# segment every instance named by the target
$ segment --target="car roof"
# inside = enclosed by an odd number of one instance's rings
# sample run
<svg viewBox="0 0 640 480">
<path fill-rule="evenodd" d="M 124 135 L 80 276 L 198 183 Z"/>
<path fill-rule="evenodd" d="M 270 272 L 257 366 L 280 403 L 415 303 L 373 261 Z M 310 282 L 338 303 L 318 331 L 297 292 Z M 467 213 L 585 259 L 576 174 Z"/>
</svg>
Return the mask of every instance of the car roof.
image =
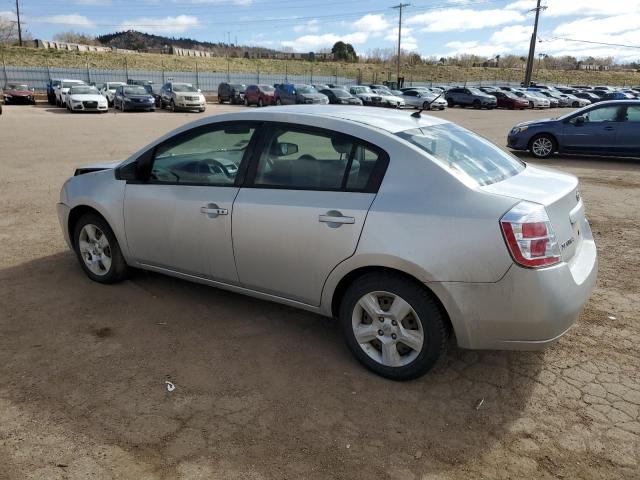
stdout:
<svg viewBox="0 0 640 480">
<path fill-rule="evenodd" d="M 365 125 L 392 133 L 396 133 L 414 128 L 425 127 L 450 123 L 449 121 L 422 113 L 420 118 L 412 117 L 410 113 L 400 110 L 394 110 L 371 107 L 360 107 L 332 105 L 291 105 L 265 109 L 252 109 L 243 111 L 236 114 L 228 114 L 234 116 L 234 121 L 246 116 L 246 120 L 260 120 L 285 121 L 289 123 L 296 123 L 297 117 L 304 118 L 314 117 L 339 119 Z M 203 124 L 208 122 L 203 120 Z"/>
</svg>

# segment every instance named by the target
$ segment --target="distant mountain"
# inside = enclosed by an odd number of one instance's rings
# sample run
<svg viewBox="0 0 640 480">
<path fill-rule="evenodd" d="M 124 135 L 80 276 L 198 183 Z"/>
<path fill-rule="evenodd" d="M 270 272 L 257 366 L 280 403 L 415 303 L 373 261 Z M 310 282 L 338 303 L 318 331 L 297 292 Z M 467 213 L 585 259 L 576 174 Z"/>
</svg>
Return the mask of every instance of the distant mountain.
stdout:
<svg viewBox="0 0 640 480">
<path fill-rule="evenodd" d="M 96 37 L 97 41 L 106 46 L 124 49 L 139 50 L 143 51 L 148 50 L 161 50 L 169 47 L 173 47 L 198 50 L 210 51 L 217 55 L 228 55 L 238 57 L 244 56 L 244 52 L 261 52 L 268 53 L 275 52 L 274 50 L 258 47 L 254 47 L 231 45 L 231 46 L 221 43 L 204 42 L 188 38 L 183 38 L 167 37 L 130 30 L 102 35 Z"/>
</svg>

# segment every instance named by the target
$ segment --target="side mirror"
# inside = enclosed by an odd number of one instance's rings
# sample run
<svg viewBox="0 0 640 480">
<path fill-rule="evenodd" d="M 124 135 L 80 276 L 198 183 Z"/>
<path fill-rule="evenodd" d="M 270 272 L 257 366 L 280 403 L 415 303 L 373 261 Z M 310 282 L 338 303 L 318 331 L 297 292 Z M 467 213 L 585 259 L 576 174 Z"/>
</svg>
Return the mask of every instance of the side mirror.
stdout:
<svg viewBox="0 0 640 480">
<path fill-rule="evenodd" d="M 585 123 L 586 119 L 584 116 L 579 116 L 575 117 L 569 122 L 577 126 L 581 126 Z"/>
<path fill-rule="evenodd" d="M 202 91 L 201 89 L 197 89 L 197 90 L 200 94 Z"/>
<path fill-rule="evenodd" d="M 298 152 L 298 145 L 291 143 L 282 143 L 278 142 L 275 146 L 275 152 L 273 152 L 277 157 L 286 156 L 294 154 Z"/>
</svg>

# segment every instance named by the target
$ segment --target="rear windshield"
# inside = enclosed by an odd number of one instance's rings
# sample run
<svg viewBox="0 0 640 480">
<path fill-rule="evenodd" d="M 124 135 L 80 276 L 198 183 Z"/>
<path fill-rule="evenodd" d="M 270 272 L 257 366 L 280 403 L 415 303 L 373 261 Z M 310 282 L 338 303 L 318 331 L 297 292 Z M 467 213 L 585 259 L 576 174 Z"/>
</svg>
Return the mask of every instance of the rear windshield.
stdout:
<svg viewBox="0 0 640 480">
<path fill-rule="evenodd" d="M 456 173 L 471 179 L 479 185 L 487 185 L 498 182 L 515 175 L 524 170 L 525 164 L 515 157 L 507 153 L 483 138 L 463 128 L 453 124 L 445 124 L 430 127 L 418 128 L 397 133 L 397 135 L 423 150 L 442 164 Z"/>
</svg>

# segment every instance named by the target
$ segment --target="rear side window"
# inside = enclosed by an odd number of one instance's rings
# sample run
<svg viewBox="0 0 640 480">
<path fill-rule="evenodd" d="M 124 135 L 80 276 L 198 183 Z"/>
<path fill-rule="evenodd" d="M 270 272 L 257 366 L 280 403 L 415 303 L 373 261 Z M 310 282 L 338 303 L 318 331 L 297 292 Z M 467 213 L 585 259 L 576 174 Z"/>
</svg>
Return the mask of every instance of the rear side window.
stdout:
<svg viewBox="0 0 640 480">
<path fill-rule="evenodd" d="M 256 167 L 254 186 L 302 190 L 325 190 L 376 191 L 386 166 L 386 155 L 374 148 L 363 145 L 357 140 L 337 132 L 308 130 L 284 127 L 274 127 L 269 131 Z"/>
<path fill-rule="evenodd" d="M 628 107 L 627 108 L 627 121 L 632 122 L 640 122 L 640 107 L 634 106 L 630 106 Z"/>
<path fill-rule="evenodd" d="M 474 181 L 479 185 L 487 185 L 498 182 L 515 175 L 524 170 L 525 166 L 519 159 L 507 153 L 483 138 L 461 127 L 451 124 L 445 124 L 428 127 L 412 129 L 396 134 L 400 137 L 423 150 L 442 165 L 452 170 L 455 174 L 462 175 Z"/>
</svg>

